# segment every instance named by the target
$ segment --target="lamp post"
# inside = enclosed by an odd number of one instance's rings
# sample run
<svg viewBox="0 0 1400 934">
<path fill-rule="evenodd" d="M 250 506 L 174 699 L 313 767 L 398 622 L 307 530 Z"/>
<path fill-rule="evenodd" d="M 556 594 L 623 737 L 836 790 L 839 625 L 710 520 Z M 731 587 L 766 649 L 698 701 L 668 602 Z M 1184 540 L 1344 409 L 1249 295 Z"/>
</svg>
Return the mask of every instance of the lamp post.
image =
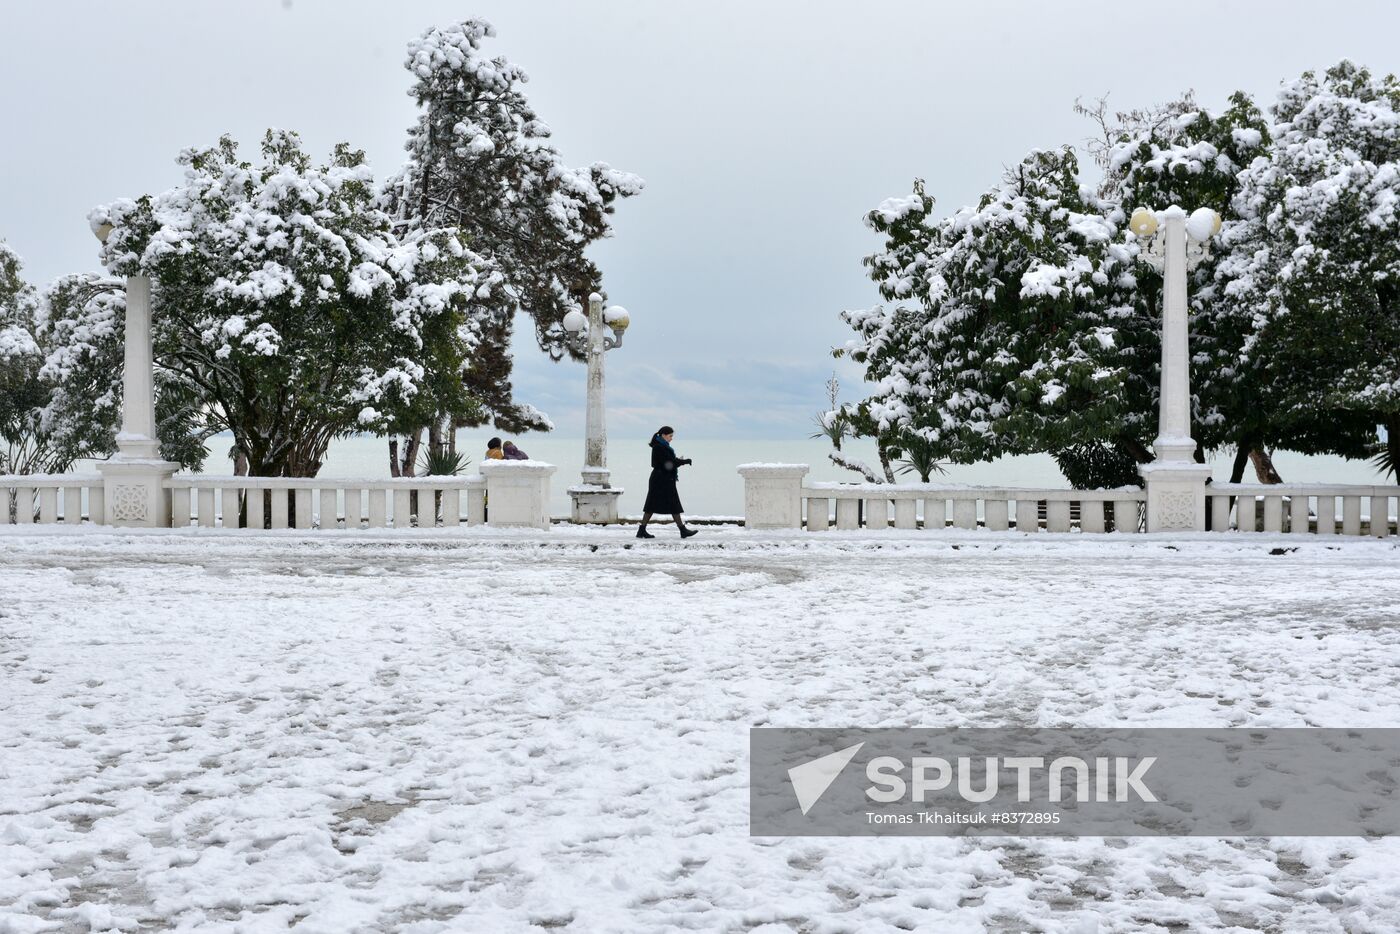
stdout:
<svg viewBox="0 0 1400 934">
<path fill-rule="evenodd" d="M 1143 245 L 1140 256 L 1163 276 L 1163 301 L 1158 435 L 1153 442 L 1155 461 L 1140 468 L 1148 488 L 1148 531 L 1183 530 L 1205 530 L 1205 484 L 1210 475 L 1210 466 L 1195 462 L 1196 444 L 1190 431 L 1190 357 L 1188 331 L 1187 272 L 1205 258 L 1209 240 L 1222 228 L 1219 214 L 1208 208 L 1199 208 L 1188 217 L 1182 208 L 1175 205 L 1157 214 L 1140 206 L 1132 215 L 1128 227 Z"/>
<path fill-rule="evenodd" d="M 170 525 L 171 495 L 164 483 L 180 466 L 160 459 L 154 407 L 153 362 L 151 319 L 151 279 L 138 273 L 127 278 L 125 288 L 125 311 L 122 422 L 116 441 L 118 453 L 97 467 L 104 478 L 106 525 L 165 527 Z M 110 224 L 102 223 L 93 231 L 104 245 L 112 229 Z"/>
<path fill-rule="evenodd" d="M 588 315 L 574 309 L 564 316 L 563 324 L 570 346 L 585 356 L 587 367 L 587 400 L 585 450 L 581 485 L 569 488 L 572 505 L 572 520 L 577 523 L 613 524 L 618 521 L 618 498 L 624 490 L 611 486 L 606 456 L 605 393 L 604 354 L 620 346 L 631 319 L 626 310 L 617 305 L 603 309 L 601 294 L 593 293 L 589 296 Z"/>
</svg>

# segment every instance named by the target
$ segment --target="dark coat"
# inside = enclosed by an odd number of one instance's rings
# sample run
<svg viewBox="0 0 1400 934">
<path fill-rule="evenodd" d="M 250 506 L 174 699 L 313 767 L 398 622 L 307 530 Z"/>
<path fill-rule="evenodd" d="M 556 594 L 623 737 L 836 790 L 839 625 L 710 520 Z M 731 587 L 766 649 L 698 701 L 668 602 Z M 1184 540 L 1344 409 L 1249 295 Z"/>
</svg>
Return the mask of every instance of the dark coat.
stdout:
<svg viewBox="0 0 1400 934">
<path fill-rule="evenodd" d="M 659 438 L 653 438 L 651 442 L 652 456 L 652 470 L 649 481 L 648 492 L 644 506 L 644 512 L 660 514 L 676 514 L 684 511 L 677 492 L 678 470 L 679 466 L 692 464 L 691 460 L 677 457 L 672 446 Z"/>
</svg>

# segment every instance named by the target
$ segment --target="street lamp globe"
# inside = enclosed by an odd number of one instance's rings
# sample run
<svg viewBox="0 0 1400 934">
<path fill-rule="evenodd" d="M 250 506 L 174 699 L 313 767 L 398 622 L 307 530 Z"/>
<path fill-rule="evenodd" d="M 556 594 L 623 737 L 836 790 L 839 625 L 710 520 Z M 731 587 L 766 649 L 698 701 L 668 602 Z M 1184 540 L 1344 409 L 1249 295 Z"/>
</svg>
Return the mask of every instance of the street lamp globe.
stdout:
<svg viewBox="0 0 1400 934">
<path fill-rule="evenodd" d="M 1204 242 L 1215 236 L 1221 230 L 1222 222 L 1220 215 L 1211 208 L 1203 207 L 1194 211 L 1187 220 L 1186 229 L 1191 238 L 1199 242 Z"/>
<path fill-rule="evenodd" d="M 604 322 L 615 331 L 620 333 L 626 330 L 630 323 L 630 316 L 626 309 L 621 306 L 611 306 L 604 311 Z"/>
<path fill-rule="evenodd" d="M 565 314 L 562 322 L 565 329 L 572 334 L 576 334 L 583 330 L 587 324 L 587 318 L 580 310 L 574 309 Z"/>
<path fill-rule="evenodd" d="M 1143 207 L 1135 209 L 1129 221 L 1129 228 L 1137 237 L 1145 239 L 1153 236 L 1157 231 L 1159 224 L 1155 213 Z"/>
<path fill-rule="evenodd" d="M 94 234 L 101 243 L 105 244 L 113 228 L 112 224 L 105 222 L 94 228 Z"/>
</svg>

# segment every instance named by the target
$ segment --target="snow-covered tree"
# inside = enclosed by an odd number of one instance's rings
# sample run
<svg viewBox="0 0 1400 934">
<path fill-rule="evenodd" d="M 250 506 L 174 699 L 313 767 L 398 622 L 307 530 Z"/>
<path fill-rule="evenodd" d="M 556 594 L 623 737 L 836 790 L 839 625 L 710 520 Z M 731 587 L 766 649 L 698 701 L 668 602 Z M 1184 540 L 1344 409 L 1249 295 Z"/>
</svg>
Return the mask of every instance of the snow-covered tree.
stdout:
<svg viewBox="0 0 1400 934">
<path fill-rule="evenodd" d="M 18 258 L 0 242 L 0 442 L 0 473 L 61 473 L 80 458 L 105 458 L 115 452 L 121 413 L 123 358 L 123 295 L 117 281 L 90 274 L 63 276 L 38 295 L 20 278 Z M 204 437 L 190 415 L 197 411 L 186 390 L 168 370 L 156 373 L 157 430 L 163 456 L 187 467 L 199 467 L 205 456 Z"/>
<path fill-rule="evenodd" d="M 505 430 L 549 429 L 548 420 L 530 407 L 517 404 L 511 397 L 509 345 L 514 314 L 521 310 L 533 318 L 541 345 L 557 359 L 565 354 L 560 323 L 567 311 L 582 307 L 589 293 L 602 290 L 600 270 L 584 254 L 589 245 L 610 235 L 615 200 L 639 193 L 643 184 L 640 178 L 600 162 L 581 168 L 569 167 L 553 144 L 550 129 L 532 108 L 523 90 L 528 77 L 519 66 L 481 51 L 482 42 L 496 34 L 489 22 L 473 19 L 430 29 L 409 44 L 405 66 L 415 79 L 411 92 L 421 111 L 408 135 L 406 167 L 385 186 L 384 205 L 404 231 L 454 226 L 499 271 L 503 287 L 492 292 L 491 323 L 477 352 L 472 382 L 483 412 Z"/>
<path fill-rule="evenodd" d="M 102 259 L 114 274 L 146 273 L 153 279 L 153 320 L 157 365 L 191 390 L 198 417 L 210 428 L 233 432 L 236 453 L 254 475 L 315 476 L 331 439 L 358 430 L 387 431 L 431 394 L 433 410 L 465 405 L 459 374 L 475 340 L 478 319 L 499 279 L 456 229 L 421 227 L 397 234 L 389 215 L 377 207 L 374 181 L 361 153 L 339 144 L 327 166 L 314 166 L 294 133 L 271 129 L 263 139 L 261 165 L 239 161 L 235 142 L 224 136 L 216 146 L 182 152 L 184 183 L 160 194 L 98 207 L 89 218 L 95 230 L 111 224 Z"/>
<path fill-rule="evenodd" d="M 47 400 L 49 393 L 37 375 L 44 358 L 34 334 L 38 304 L 34 289 L 23 277 L 20 258 L 4 241 L 0 241 L 0 443 L 0 474 L 47 472 L 66 468 L 66 464 L 56 463 L 40 427 L 38 414 Z"/>
<path fill-rule="evenodd" d="M 859 336 L 845 348 L 864 365 L 874 391 L 849 414 L 864 435 L 928 438 L 939 456 L 961 463 L 1010 453 L 1049 452 L 1076 486 L 1131 482 L 1155 432 L 1160 353 L 1161 276 L 1139 257 L 1139 245 L 1119 228 L 1134 206 L 1213 207 L 1225 217 L 1225 234 L 1194 272 L 1190 283 L 1194 434 L 1203 449 L 1235 448 L 1234 480 L 1251 459 L 1261 479 L 1278 481 L 1267 452 L 1273 448 L 1357 456 L 1375 448 L 1376 424 L 1387 426 L 1390 463 L 1400 449 L 1400 126 L 1397 84 L 1345 62 L 1320 79 L 1310 74 L 1284 90 L 1269 122 L 1249 98 L 1238 93 L 1217 113 L 1197 106 L 1190 95 L 1164 106 L 1106 117 L 1106 105 L 1079 109 L 1097 119 L 1101 133 L 1089 149 L 1105 173 L 1094 194 L 1078 185 L 1072 151 L 1032 154 L 977 205 L 939 220 L 921 181 L 911 197 L 889 199 L 865 219 L 885 244 L 865 262 L 887 305 L 844 314 Z"/>
<path fill-rule="evenodd" d="M 1240 220 L 1224 232 L 1231 253 L 1217 275 L 1229 310 L 1245 335 L 1242 360 L 1257 393 L 1256 403 L 1270 411 L 1265 441 L 1299 451 L 1358 457 L 1375 448 L 1378 424 L 1386 426 L 1390 464 L 1400 452 L 1400 82 L 1393 76 L 1381 78 L 1346 60 L 1321 75 L 1309 72 L 1283 88 L 1273 108 L 1273 144 L 1241 172 L 1235 204 Z"/>
<path fill-rule="evenodd" d="M 871 276 L 890 305 L 843 314 L 859 336 L 845 350 L 865 366 L 874 391 L 853 413 L 857 421 L 869 418 L 877 431 L 929 441 L 927 456 L 962 463 L 1033 451 L 1059 452 L 1084 443 L 1107 441 L 1141 446 L 1151 427 L 1142 421 L 1152 387 L 1137 376 L 1136 360 L 1155 351 L 1154 323 L 1121 298 L 1133 283 L 1136 248 L 1122 239 L 1123 212 L 1080 185 L 1076 155 L 1069 149 L 1031 153 L 978 202 L 942 220 L 933 218 L 933 201 L 918 182 L 911 197 L 891 199 L 867 215 L 866 224 L 885 238 L 885 248 L 865 260 Z"/>
<path fill-rule="evenodd" d="M 1161 208 L 1175 204 L 1193 210 L 1204 206 L 1216 210 L 1228 224 L 1236 220 L 1232 205 L 1239 190 L 1238 173 L 1268 149 L 1268 122 L 1249 96 L 1236 92 L 1225 109 L 1215 112 L 1196 106 L 1191 95 L 1153 110 L 1131 112 L 1105 153 L 1102 195 L 1127 213 L 1139 206 Z M 1261 479 L 1271 478 L 1273 469 L 1266 450 L 1268 410 L 1258 406 L 1247 368 L 1239 361 L 1244 338 L 1236 316 L 1227 312 L 1214 276 L 1227 254 L 1217 242 L 1190 274 L 1189 289 L 1191 320 L 1193 432 L 1203 451 L 1232 446 L 1238 451 L 1232 479 L 1238 481 L 1248 458 L 1253 457 Z M 1150 314 L 1162 304 L 1162 275 L 1142 261 L 1135 270 L 1135 304 L 1141 314 Z M 1138 378 L 1154 383 L 1154 407 L 1158 359 L 1141 359 Z"/>
</svg>

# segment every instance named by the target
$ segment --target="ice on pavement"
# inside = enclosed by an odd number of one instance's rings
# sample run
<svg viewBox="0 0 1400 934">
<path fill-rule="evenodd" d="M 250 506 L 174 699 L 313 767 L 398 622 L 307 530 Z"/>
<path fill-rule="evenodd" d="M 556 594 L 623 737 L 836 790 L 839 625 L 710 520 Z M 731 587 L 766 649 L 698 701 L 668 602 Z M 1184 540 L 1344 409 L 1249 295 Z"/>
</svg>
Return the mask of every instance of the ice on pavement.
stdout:
<svg viewBox="0 0 1400 934">
<path fill-rule="evenodd" d="M 765 839 L 748 837 L 747 732 L 751 726 L 1395 726 L 1400 703 L 1400 548 L 1385 542 L 1219 536 L 1211 541 L 928 533 L 801 536 L 712 531 L 684 547 L 667 536 L 647 544 L 610 532 L 492 535 L 35 533 L 0 534 L 0 931 L 652 931 L 993 931 L 1400 930 L 1400 841 L 1389 839 Z"/>
</svg>

